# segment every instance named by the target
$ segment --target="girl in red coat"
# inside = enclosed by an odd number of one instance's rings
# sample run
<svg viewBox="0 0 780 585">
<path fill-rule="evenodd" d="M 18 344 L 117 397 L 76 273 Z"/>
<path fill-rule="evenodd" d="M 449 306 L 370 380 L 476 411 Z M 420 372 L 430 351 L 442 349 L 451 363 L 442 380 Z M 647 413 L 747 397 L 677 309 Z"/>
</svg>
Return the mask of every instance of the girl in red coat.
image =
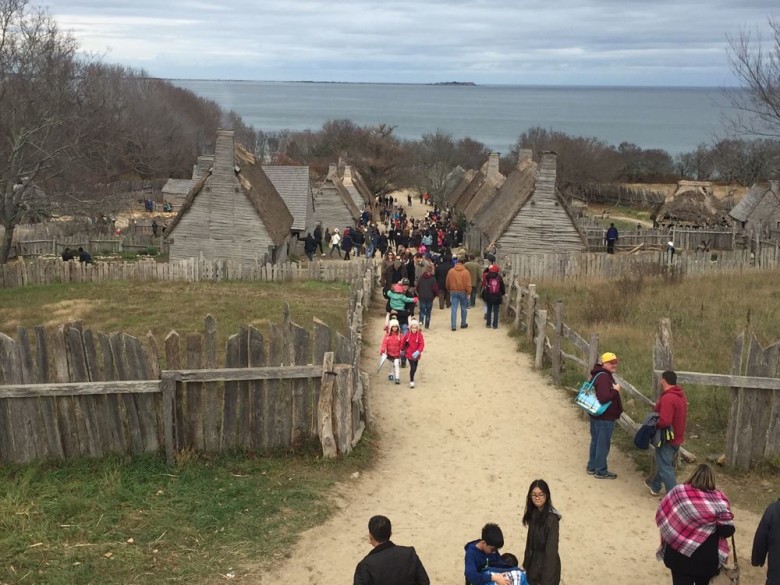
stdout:
<svg viewBox="0 0 780 585">
<path fill-rule="evenodd" d="M 410 388 L 414 388 L 415 384 L 414 379 L 420 357 L 424 347 L 424 339 L 417 320 L 411 319 L 409 322 L 409 330 L 403 340 L 403 346 L 410 368 Z"/>
<path fill-rule="evenodd" d="M 392 360 L 393 368 L 393 372 L 387 377 L 390 381 L 394 380 L 396 384 L 400 384 L 400 360 L 402 349 L 403 336 L 401 333 L 399 323 L 397 319 L 394 318 L 389 321 L 389 329 L 382 341 L 380 353 L 386 354 L 388 359 Z"/>
</svg>

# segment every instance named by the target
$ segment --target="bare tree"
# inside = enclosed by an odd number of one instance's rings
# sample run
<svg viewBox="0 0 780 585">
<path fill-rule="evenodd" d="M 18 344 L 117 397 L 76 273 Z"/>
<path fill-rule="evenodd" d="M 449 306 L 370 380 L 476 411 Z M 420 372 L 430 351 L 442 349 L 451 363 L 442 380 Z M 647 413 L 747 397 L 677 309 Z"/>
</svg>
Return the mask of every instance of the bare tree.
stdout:
<svg viewBox="0 0 780 585">
<path fill-rule="evenodd" d="M 91 104 L 85 86 L 91 76 L 83 74 L 85 63 L 76 56 L 77 45 L 73 38 L 59 30 L 56 23 L 45 11 L 28 6 L 27 0 L 0 0 L 0 223 L 5 229 L 0 250 L 0 262 L 7 261 L 15 227 L 43 201 L 37 185 L 58 175 L 76 155 L 82 138 L 82 118 L 89 115 Z"/>
<path fill-rule="evenodd" d="M 732 121 L 737 130 L 744 134 L 774 137 L 780 137 L 780 21 L 769 18 L 769 25 L 772 32 L 772 40 L 766 45 L 759 32 L 754 36 L 745 29 L 736 37 L 729 37 L 728 59 L 732 70 L 743 87 L 743 91 L 728 92 L 727 95 L 732 104 L 743 114 Z"/>
</svg>

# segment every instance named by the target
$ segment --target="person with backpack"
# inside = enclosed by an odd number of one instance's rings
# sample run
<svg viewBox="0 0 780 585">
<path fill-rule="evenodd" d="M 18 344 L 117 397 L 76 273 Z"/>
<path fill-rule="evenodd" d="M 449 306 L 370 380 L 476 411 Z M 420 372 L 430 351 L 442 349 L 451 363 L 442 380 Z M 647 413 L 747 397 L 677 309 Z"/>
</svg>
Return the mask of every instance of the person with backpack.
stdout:
<svg viewBox="0 0 780 585">
<path fill-rule="evenodd" d="M 493 264 L 489 268 L 485 278 L 486 285 L 482 292 L 483 298 L 487 306 L 486 321 L 486 327 L 498 328 L 498 324 L 499 312 L 505 290 L 505 286 L 500 273 L 500 269 L 497 265 Z"/>
<path fill-rule="evenodd" d="M 657 497 L 660 493 L 662 483 L 667 493 L 677 484 L 674 469 L 674 460 L 684 439 L 687 414 L 687 399 L 682 388 L 677 385 L 677 374 L 673 371 L 664 371 L 661 375 L 661 383 L 662 393 L 653 409 L 659 415 L 655 428 L 660 431 L 661 437 L 660 445 L 656 445 L 654 454 L 657 474 L 645 483 L 653 497 Z"/>
</svg>

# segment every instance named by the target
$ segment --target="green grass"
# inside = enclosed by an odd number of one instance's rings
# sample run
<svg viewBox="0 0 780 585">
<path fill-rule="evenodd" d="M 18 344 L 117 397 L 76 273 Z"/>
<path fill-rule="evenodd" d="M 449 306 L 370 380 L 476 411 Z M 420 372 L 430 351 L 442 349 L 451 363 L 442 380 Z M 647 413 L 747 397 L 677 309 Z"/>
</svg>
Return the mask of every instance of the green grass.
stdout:
<svg viewBox="0 0 780 585">
<path fill-rule="evenodd" d="M 347 460 L 325 461 L 310 453 L 297 456 L 256 457 L 251 453 L 238 452 L 217 457 L 184 457 L 175 467 L 168 467 L 160 456 L 122 457 L 5 467 L 0 472 L 0 583 L 31 583 L 55 585 L 149 583 L 222 583 L 226 574 L 232 571 L 237 577 L 250 571 L 260 571 L 285 555 L 302 531 L 322 523 L 332 510 L 328 495 L 335 482 L 347 480 L 350 473 L 367 467 L 372 448 L 370 439 L 364 440 Z"/>
<path fill-rule="evenodd" d="M 619 373 L 648 396 L 652 397 L 652 351 L 655 335 L 661 318 L 668 317 L 672 324 L 674 368 L 681 371 L 729 374 L 735 338 L 747 328 L 765 346 L 777 340 L 780 325 L 780 272 L 754 272 L 745 274 L 722 275 L 682 279 L 639 274 L 616 281 L 580 282 L 537 286 L 541 304 L 551 315 L 554 300 L 564 301 L 564 321 L 586 339 L 594 332 L 599 333 L 599 352 L 614 351 L 619 357 Z M 684 388 L 689 401 L 689 411 L 686 447 L 702 460 L 723 453 L 731 399 L 729 389 L 688 385 Z M 780 489 L 778 475 L 770 465 L 761 469 L 757 489 Z M 584 379 L 581 369 L 568 362 L 563 378 L 565 385 L 573 387 Z M 626 410 L 637 422 L 650 410 L 647 406 L 629 398 L 626 402 Z M 564 350 L 574 354 L 573 347 L 569 346 Z"/>
<path fill-rule="evenodd" d="M 112 281 L 105 283 L 61 284 L 0 290 L 0 330 L 12 336 L 17 326 L 43 325 L 53 327 L 75 320 L 83 320 L 85 327 L 98 331 L 120 331 L 142 337 L 150 330 L 160 342 L 173 328 L 181 334 L 202 331 L 205 316 L 210 313 L 216 317 L 221 348 L 228 336 L 239 331 L 240 326 L 250 324 L 263 328 L 270 322 L 282 323 L 284 303 L 289 303 L 292 320 L 307 329 L 311 328 L 312 319 L 316 317 L 338 331 L 346 329 L 346 312 L 349 287 L 342 283 L 307 281 L 280 283 L 232 282 L 207 283 Z"/>
</svg>

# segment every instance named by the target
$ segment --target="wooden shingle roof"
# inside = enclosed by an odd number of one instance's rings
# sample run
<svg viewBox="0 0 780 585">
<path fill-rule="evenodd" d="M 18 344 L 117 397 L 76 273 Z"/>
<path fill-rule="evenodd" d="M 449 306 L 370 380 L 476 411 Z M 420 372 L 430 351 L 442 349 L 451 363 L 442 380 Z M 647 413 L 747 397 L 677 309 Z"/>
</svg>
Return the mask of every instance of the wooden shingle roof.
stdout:
<svg viewBox="0 0 780 585">
<path fill-rule="evenodd" d="M 271 181 L 293 216 L 292 230 L 305 230 L 307 226 L 307 216 L 311 194 L 308 166 L 291 166 L 263 165 L 262 169 Z"/>
</svg>

